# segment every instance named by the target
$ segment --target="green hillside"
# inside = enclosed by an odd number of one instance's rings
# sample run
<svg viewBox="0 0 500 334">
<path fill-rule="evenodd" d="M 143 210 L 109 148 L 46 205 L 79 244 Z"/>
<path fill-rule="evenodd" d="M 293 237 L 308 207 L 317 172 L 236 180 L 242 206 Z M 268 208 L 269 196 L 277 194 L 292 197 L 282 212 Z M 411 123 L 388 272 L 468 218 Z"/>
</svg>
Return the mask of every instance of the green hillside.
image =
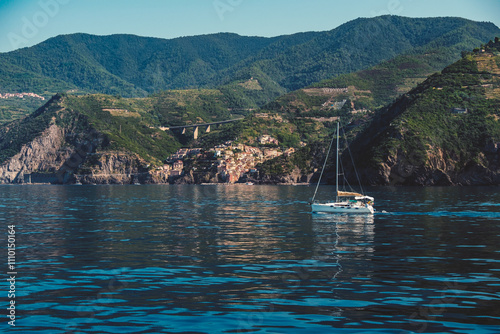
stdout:
<svg viewBox="0 0 500 334">
<path fill-rule="evenodd" d="M 99 150 L 123 151 L 136 153 L 146 161 L 153 163 L 158 163 L 181 145 L 164 131 L 151 127 L 156 120 L 149 112 L 151 103 L 142 99 L 117 99 L 111 96 L 101 95 L 75 96 L 63 94 L 54 96 L 49 102 L 31 115 L 23 119 L 8 124 L 0 129 L 0 163 L 4 161 L 18 153 L 23 145 L 27 144 L 46 130 L 50 124 L 54 124 L 64 129 L 67 135 L 64 139 L 71 147 L 77 138 L 84 138 L 94 130 L 106 137 Z"/>
<path fill-rule="evenodd" d="M 106 136 L 106 146 L 101 149 L 132 152 L 137 154 L 150 163 L 159 163 L 183 145 L 189 144 L 193 139 L 191 134 L 186 134 L 166 132 L 160 128 L 172 126 L 203 123 L 232 119 L 241 116 L 233 113 L 228 106 L 228 98 L 221 90 L 196 89 L 192 90 L 175 90 L 158 93 L 146 98 L 125 98 L 102 94 L 75 95 L 69 94 L 58 94 L 28 117 L 7 124 L 0 128 L 0 163 L 19 152 L 22 146 L 28 143 L 40 134 L 52 123 L 64 128 L 69 132 L 85 132 L 84 128 L 91 128 Z"/>
<path fill-rule="evenodd" d="M 436 57 L 442 59 L 443 53 L 439 50 L 435 50 L 427 55 L 403 55 L 364 70 L 349 74 L 340 75 L 320 82 L 303 89 L 291 92 L 282 96 L 265 106 L 264 109 L 312 117 L 346 115 L 347 111 L 351 112 L 358 110 L 375 111 L 387 105 L 402 94 L 406 93 L 423 81 L 430 75 L 444 68 L 444 64 L 435 61 Z M 332 108 L 333 103 L 346 100 L 344 108 Z"/>
<path fill-rule="evenodd" d="M 331 113 L 331 108 L 325 108 L 322 104 L 329 101 L 336 102 L 347 99 L 347 110 L 361 110 L 365 109 L 374 111 L 387 105 L 402 94 L 406 93 L 423 81 L 430 75 L 441 70 L 461 57 L 462 53 L 486 42 L 489 38 L 478 40 L 473 36 L 478 34 L 478 26 L 467 21 L 455 20 L 456 27 L 453 32 L 436 38 L 429 37 L 432 41 L 421 41 L 425 45 L 418 47 L 368 68 L 351 73 L 336 75 L 303 88 L 282 96 L 265 107 L 270 110 L 295 113 L 306 113 L 310 116 L 332 116 L 340 113 Z M 415 30 L 423 29 L 425 22 L 429 23 L 429 29 L 444 22 L 423 19 L 414 21 L 415 27 L 409 25 L 408 28 L 416 35 Z M 397 17 L 382 17 L 389 20 L 395 27 L 407 22 Z M 347 92 L 330 92 L 329 88 L 348 88 Z M 384 25 L 387 29 L 393 26 L 385 21 Z M 365 22 L 368 26 L 377 22 Z M 435 32 L 440 29 L 436 28 Z M 372 35 L 371 31 L 368 35 Z"/>
<path fill-rule="evenodd" d="M 500 141 L 500 125 L 498 121 L 500 114 L 500 45 L 498 38 L 485 46 L 465 55 L 462 59 L 438 73 L 431 76 L 416 88 L 401 97 L 393 104 L 381 111 L 363 134 L 352 145 L 367 182 L 379 184 L 488 184 L 497 182 L 496 169 L 498 167 L 497 146 Z"/>
</svg>

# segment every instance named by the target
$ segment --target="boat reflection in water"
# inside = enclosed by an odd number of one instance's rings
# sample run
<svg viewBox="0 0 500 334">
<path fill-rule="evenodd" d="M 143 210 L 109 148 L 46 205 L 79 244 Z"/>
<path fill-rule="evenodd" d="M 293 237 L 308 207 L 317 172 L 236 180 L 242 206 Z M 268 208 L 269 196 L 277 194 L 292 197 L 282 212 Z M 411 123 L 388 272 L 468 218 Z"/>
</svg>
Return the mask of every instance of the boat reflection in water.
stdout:
<svg viewBox="0 0 500 334">
<path fill-rule="evenodd" d="M 375 235 L 374 228 L 374 215 L 358 215 L 338 214 L 334 215 L 326 214 L 312 214 L 313 224 L 313 229 L 315 236 L 315 257 L 319 260 L 333 260 L 337 261 L 345 257 L 364 257 L 371 256 L 375 249 L 373 244 Z"/>
<path fill-rule="evenodd" d="M 353 279 L 366 280 L 373 276 L 373 269 L 370 265 L 373 259 L 375 250 L 374 243 L 375 234 L 374 229 L 374 215 L 329 214 L 312 214 L 314 238 L 314 254 L 313 259 L 322 263 L 325 268 L 329 268 L 330 293 L 326 297 L 332 300 L 340 301 L 337 307 L 330 309 L 330 315 L 334 317 L 341 317 L 349 307 L 343 308 L 348 305 L 347 301 L 353 298 L 350 292 Z"/>
</svg>

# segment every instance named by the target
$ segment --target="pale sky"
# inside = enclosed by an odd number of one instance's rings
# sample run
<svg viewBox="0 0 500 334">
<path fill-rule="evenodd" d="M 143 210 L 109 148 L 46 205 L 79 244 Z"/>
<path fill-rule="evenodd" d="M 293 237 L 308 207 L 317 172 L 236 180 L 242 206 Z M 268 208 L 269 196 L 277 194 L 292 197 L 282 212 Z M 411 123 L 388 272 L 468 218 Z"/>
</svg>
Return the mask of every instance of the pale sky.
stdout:
<svg viewBox="0 0 500 334">
<path fill-rule="evenodd" d="M 0 52 L 5 52 L 37 44 L 53 36 L 80 32 L 101 35 L 124 33 L 150 37 L 171 38 L 221 32 L 231 32 L 246 36 L 263 36 L 268 37 L 310 31 L 325 31 L 333 29 L 346 22 L 361 17 L 371 17 L 388 14 L 412 17 L 429 17 L 448 16 L 461 17 L 477 21 L 489 21 L 500 27 L 500 0 L 318 0 L 132 0 L 0 0 Z"/>
</svg>

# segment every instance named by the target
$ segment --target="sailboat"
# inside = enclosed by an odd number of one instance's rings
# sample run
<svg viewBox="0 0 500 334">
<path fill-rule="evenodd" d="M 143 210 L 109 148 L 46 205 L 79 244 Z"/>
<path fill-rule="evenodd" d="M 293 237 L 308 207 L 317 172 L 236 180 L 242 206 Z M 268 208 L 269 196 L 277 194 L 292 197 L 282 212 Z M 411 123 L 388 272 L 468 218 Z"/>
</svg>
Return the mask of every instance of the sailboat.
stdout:
<svg viewBox="0 0 500 334">
<path fill-rule="evenodd" d="M 373 214 L 374 210 L 373 206 L 374 198 L 357 192 L 347 191 L 339 191 L 339 142 L 340 118 L 337 123 L 336 140 L 336 190 L 335 201 L 323 202 L 319 202 L 315 200 L 316 196 L 325 168 L 335 137 L 331 141 L 321 174 L 316 187 L 314 195 L 311 202 L 312 213 L 330 213 L 353 214 Z"/>
</svg>

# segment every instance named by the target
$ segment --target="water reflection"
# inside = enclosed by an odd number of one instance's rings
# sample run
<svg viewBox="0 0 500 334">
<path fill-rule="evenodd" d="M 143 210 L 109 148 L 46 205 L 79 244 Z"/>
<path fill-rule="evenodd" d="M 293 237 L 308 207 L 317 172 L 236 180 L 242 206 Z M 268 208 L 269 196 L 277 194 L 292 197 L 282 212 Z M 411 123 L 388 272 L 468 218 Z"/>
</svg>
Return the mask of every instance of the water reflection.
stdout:
<svg viewBox="0 0 500 334">
<path fill-rule="evenodd" d="M 307 202 L 313 190 L 307 187 L 185 186 L 110 186 L 42 187 L 0 187 L 0 214 L 15 220 L 18 233 L 19 259 L 22 323 L 26 331 L 64 332 L 65 325 L 77 332 L 207 332 L 207 322 L 215 332 L 361 332 L 368 330 L 383 332 L 444 332 L 487 331 L 498 319 L 499 254 L 500 218 L 490 215 L 500 213 L 500 195 L 495 191 L 451 189 L 372 189 L 379 213 L 373 216 L 311 215 Z"/>
<path fill-rule="evenodd" d="M 346 252 L 373 253 L 374 249 L 373 244 L 375 232 L 374 215 L 347 215 L 325 214 L 312 214 L 313 226 L 313 231 L 318 235 L 325 236 L 336 235 L 335 250 Z M 316 243 L 323 244 L 322 240 L 318 240 Z M 343 239 L 339 246 L 339 238 Z"/>
<path fill-rule="evenodd" d="M 358 258 L 367 261 L 372 257 L 375 250 L 374 242 L 375 234 L 374 215 L 346 215 L 324 214 L 316 214 L 312 216 L 313 218 L 313 229 L 315 237 L 314 244 L 314 252 L 319 259 L 327 260 L 335 260 L 338 264 L 344 259 Z"/>
</svg>

